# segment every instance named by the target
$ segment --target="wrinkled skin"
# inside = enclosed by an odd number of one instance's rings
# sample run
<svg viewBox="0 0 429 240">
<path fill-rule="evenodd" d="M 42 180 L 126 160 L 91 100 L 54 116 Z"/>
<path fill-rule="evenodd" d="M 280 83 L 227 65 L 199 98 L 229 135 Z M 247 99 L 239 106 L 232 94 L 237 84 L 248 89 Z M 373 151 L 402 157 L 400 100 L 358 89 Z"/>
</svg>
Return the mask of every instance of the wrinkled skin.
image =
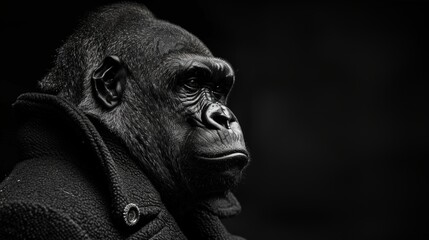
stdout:
<svg viewBox="0 0 429 240">
<path fill-rule="evenodd" d="M 235 79 L 234 73 L 230 65 L 224 61 L 216 58 L 212 58 L 197 56 L 181 59 L 180 60 L 178 72 L 174 86 L 176 95 L 180 103 L 179 108 L 192 130 L 185 133 L 185 145 L 188 150 L 188 153 L 192 156 L 187 164 L 190 170 L 188 177 L 195 181 L 202 181 L 206 183 L 204 187 L 206 191 L 222 191 L 235 184 L 239 181 L 241 174 L 241 170 L 248 164 L 248 153 L 246 149 L 242 132 L 237 119 L 230 109 L 226 106 L 227 102 L 228 96 L 233 86 Z"/>
</svg>

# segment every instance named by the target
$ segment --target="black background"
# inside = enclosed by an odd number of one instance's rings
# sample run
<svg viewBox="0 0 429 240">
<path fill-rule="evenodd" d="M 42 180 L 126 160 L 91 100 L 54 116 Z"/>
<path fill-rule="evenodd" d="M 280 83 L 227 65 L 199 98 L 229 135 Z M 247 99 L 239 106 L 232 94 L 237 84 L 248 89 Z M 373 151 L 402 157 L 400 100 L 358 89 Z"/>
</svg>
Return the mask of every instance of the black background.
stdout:
<svg viewBox="0 0 429 240">
<path fill-rule="evenodd" d="M 144 1 L 146 5 L 159 17 L 179 25 L 198 36 L 216 55 L 229 61 L 236 70 L 237 82 L 230 99 L 230 106 L 240 120 L 253 158 L 242 183 L 235 191 L 244 209 L 239 216 L 225 221 L 230 231 L 251 239 L 427 239 L 428 193 L 427 163 L 428 113 L 428 3 L 413 1 L 399 2 L 321 3 L 304 1 L 281 3 L 272 1 L 233 3 L 226 1 Z M 1 90 L 0 99 L 1 179 L 10 171 L 15 151 L 10 142 L 13 136 L 10 105 L 20 93 L 33 90 L 36 84 L 51 67 L 56 50 L 73 30 L 79 18 L 88 11 L 108 1 L 57 1 L 52 3 L 15 1 L 1 2 Z"/>
</svg>

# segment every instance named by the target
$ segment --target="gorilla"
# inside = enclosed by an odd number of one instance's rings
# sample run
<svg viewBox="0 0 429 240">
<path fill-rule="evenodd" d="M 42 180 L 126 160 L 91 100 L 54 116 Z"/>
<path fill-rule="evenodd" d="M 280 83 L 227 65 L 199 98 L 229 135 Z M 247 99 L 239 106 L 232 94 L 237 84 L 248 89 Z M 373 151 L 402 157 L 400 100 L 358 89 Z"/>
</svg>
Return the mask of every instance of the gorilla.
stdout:
<svg viewBox="0 0 429 240">
<path fill-rule="evenodd" d="M 220 219 L 238 214 L 241 208 L 231 191 L 239 182 L 250 159 L 237 118 L 227 106 L 228 96 L 234 84 L 235 78 L 233 69 L 225 60 L 215 57 L 199 39 L 180 27 L 155 17 L 145 6 L 134 3 L 121 3 L 102 7 L 87 16 L 59 50 L 53 67 L 39 83 L 40 92 L 22 94 L 13 105 L 20 127 L 16 130 L 20 149 L 20 161 L 0 186 L 0 239 L 242 239 L 226 231 Z"/>
</svg>

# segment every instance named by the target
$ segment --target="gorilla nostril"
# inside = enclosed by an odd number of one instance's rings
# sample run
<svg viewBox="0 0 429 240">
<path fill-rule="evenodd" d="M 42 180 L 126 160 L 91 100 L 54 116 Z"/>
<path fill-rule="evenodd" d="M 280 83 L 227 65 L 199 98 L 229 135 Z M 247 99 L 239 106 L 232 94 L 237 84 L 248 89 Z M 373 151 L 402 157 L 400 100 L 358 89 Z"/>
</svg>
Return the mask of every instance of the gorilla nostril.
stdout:
<svg viewBox="0 0 429 240">
<path fill-rule="evenodd" d="M 230 129 L 230 117 L 229 119 L 226 115 L 220 114 L 213 114 L 213 116 L 211 117 L 215 122 L 228 129 Z"/>
<path fill-rule="evenodd" d="M 203 119 L 204 123 L 207 127 L 214 128 L 220 130 L 225 129 L 223 128 L 230 129 L 230 124 L 233 120 L 232 114 L 229 111 L 229 109 L 222 105 L 217 103 L 213 103 L 215 104 L 211 104 L 204 109 L 203 115 Z"/>
</svg>

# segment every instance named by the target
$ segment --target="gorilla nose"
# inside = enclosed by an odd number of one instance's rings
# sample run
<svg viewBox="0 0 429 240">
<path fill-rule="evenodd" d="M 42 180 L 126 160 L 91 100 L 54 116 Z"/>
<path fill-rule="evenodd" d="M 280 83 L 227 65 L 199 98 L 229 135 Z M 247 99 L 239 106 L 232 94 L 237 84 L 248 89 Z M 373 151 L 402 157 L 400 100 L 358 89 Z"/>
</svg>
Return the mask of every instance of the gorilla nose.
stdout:
<svg viewBox="0 0 429 240">
<path fill-rule="evenodd" d="M 206 126 L 210 128 L 214 128 L 218 130 L 229 129 L 230 129 L 230 123 L 236 120 L 235 119 L 235 118 L 228 108 L 218 103 L 213 103 L 209 105 L 208 105 L 204 111 L 203 114 L 203 120 Z"/>
</svg>

